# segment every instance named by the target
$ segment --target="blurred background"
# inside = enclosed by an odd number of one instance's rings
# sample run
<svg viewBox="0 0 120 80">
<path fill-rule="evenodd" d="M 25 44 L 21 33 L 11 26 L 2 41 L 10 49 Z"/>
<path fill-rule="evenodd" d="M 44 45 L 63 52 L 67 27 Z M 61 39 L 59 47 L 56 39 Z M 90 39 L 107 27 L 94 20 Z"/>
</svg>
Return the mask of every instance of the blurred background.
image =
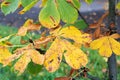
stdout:
<svg viewBox="0 0 120 80">
<path fill-rule="evenodd" d="M 41 1 L 39 3 L 34 6 L 31 10 L 22 15 L 19 15 L 18 12 L 23 8 L 19 9 L 13 13 L 9 14 L 6 16 L 0 11 L 0 24 L 9 26 L 20 27 L 25 21 L 26 20 L 30 18 L 34 20 L 34 21 L 38 21 L 38 16 L 40 11 L 40 7 Z M 107 10 L 108 5 L 108 1 L 106 0 L 94 0 L 94 2 L 90 5 L 87 4 L 81 0 L 81 6 L 80 11 L 81 13 L 87 21 L 87 22 L 91 23 L 95 22 L 100 18 L 103 13 L 104 15 L 105 10 Z"/>
</svg>

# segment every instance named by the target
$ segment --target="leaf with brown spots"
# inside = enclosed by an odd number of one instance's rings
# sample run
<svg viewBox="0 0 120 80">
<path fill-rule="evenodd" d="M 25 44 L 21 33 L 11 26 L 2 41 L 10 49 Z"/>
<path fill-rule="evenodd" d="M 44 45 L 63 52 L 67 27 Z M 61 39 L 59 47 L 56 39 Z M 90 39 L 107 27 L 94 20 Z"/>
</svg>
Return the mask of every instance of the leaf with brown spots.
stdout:
<svg viewBox="0 0 120 80">
<path fill-rule="evenodd" d="M 3 65 L 5 66 L 9 64 L 11 62 L 17 59 L 19 60 L 15 63 L 14 67 L 16 71 L 17 69 L 21 75 L 22 72 L 23 73 L 27 66 L 32 59 L 33 63 L 37 64 L 42 65 L 44 61 L 44 55 L 40 54 L 37 50 L 35 50 L 32 44 L 29 44 L 28 46 L 21 48 L 17 49 L 14 54 L 11 55 L 4 59 L 4 61 Z"/>
<path fill-rule="evenodd" d="M 45 55 L 45 60 L 44 65 L 49 72 L 53 72 L 57 70 L 59 68 L 60 62 L 61 62 L 63 53 L 64 53 L 65 59 L 68 64 L 73 68 L 75 69 L 79 69 L 81 67 L 86 65 L 88 61 L 87 58 L 87 57 L 82 50 L 81 50 L 77 47 L 76 47 L 66 40 L 65 39 L 61 39 L 57 37 L 50 47 L 47 51 Z"/>
<path fill-rule="evenodd" d="M 33 48 L 32 46 L 34 45 L 30 44 L 26 46 L 25 47 L 16 49 L 14 52 L 15 53 L 11 55 L 4 59 L 3 66 L 9 65 L 8 64 L 16 59 L 17 59 L 22 55 L 25 53 L 23 52 L 30 49 L 34 49 Z"/>
<path fill-rule="evenodd" d="M 60 43 L 60 39 L 56 38 L 55 40 L 47 51 L 45 55 L 45 60 L 44 65 L 46 69 L 50 72 L 52 72 L 56 71 L 59 67 L 60 63 L 62 59 L 62 55 L 64 51 L 64 46 L 63 48 L 61 41 Z"/>
<path fill-rule="evenodd" d="M 39 20 L 41 24 L 45 27 L 50 29 L 51 28 L 55 28 L 57 25 L 58 27 L 58 25 L 60 21 L 60 17 L 59 13 L 57 9 L 57 7 L 55 3 L 55 0 L 47 0 L 46 4 L 41 11 L 39 15 Z"/>
<path fill-rule="evenodd" d="M 30 50 L 23 51 L 23 56 L 22 54 L 19 60 L 18 58 L 18 60 L 14 66 L 15 70 L 18 70 L 20 74 L 24 72 L 24 71 L 31 60 L 33 61 L 33 63 L 37 64 L 42 65 L 44 61 L 44 55 L 41 54 L 37 51 L 33 49 L 28 49 Z"/>
<path fill-rule="evenodd" d="M 16 63 L 14 66 L 15 70 L 19 71 L 19 73 L 23 73 L 25 70 L 28 64 L 31 60 L 30 59 L 30 53 L 28 54 L 26 53 L 25 55 L 25 51 L 24 53 Z"/>
</svg>

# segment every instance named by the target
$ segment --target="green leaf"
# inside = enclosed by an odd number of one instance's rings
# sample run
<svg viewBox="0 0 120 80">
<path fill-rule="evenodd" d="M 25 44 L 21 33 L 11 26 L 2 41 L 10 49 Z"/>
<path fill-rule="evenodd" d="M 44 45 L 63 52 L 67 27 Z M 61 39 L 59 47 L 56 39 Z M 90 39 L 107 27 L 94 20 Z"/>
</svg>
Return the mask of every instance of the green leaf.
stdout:
<svg viewBox="0 0 120 80">
<path fill-rule="evenodd" d="M 64 27 L 72 26 L 76 26 L 75 27 L 81 30 L 83 30 L 88 27 L 86 23 L 85 24 L 84 20 L 78 20 L 73 24 L 65 24 Z"/>
<path fill-rule="evenodd" d="M 11 38 L 10 41 L 12 44 L 22 44 L 20 43 L 21 41 L 21 36 L 15 36 Z"/>
<path fill-rule="evenodd" d="M 62 21 L 66 23 L 73 23 L 77 20 L 78 16 L 78 12 L 77 11 L 73 6 L 66 2 L 66 0 L 57 0 L 58 8 Z"/>
<path fill-rule="evenodd" d="M 120 1 L 116 6 L 116 8 L 120 10 Z"/>
<path fill-rule="evenodd" d="M 78 0 L 71 0 L 71 2 L 75 8 L 79 9 L 81 5 L 80 1 Z"/>
<path fill-rule="evenodd" d="M 94 0 L 86 0 L 84 1 L 88 4 L 91 4 Z"/>
<path fill-rule="evenodd" d="M 19 14 L 23 14 L 27 11 L 31 9 L 39 0 L 34 0 L 23 9 L 19 12 Z"/>
<path fill-rule="evenodd" d="M 39 15 L 39 20 L 42 25 L 48 28 L 54 28 L 59 24 L 60 20 L 60 16 L 58 11 L 54 0 L 48 0 L 46 4 L 42 10 L 41 11 Z"/>
<path fill-rule="evenodd" d="M 36 64 L 32 62 L 31 61 L 28 65 L 27 70 L 32 74 L 37 74 L 42 70 L 43 66 L 41 65 Z"/>
<path fill-rule="evenodd" d="M 0 37 L 5 37 L 11 34 L 15 34 L 17 32 L 17 28 L 15 27 L 10 26 L 12 27 L 8 26 L 6 26 L 0 25 Z"/>
<path fill-rule="evenodd" d="M 12 13 L 18 8 L 19 0 L 4 0 L 6 1 L 2 2 L 1 7 L 2 12 L 6 15 L 10 13 Z"/>
<path fill-rule="evenodd" d="M 73 25 L 79 29 L 83 30 L 84 29 L 88 27 L 87 24 L 83 21 L 85 20 L 77 20 Z"/>
<path fill-rule="evenodd" d="M 21 0 L 21 3 L 23 7 L 25 7 L 29 5 L 33 0 Z"/>
</svg>

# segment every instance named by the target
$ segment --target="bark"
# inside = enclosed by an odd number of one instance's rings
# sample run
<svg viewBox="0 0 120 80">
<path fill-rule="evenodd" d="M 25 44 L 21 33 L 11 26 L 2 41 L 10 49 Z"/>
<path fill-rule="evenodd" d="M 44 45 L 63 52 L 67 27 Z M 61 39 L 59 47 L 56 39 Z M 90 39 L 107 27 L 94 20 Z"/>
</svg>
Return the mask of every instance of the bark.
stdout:
<svg viewBox="0 0 120 80">
<path fill-rule="evenodd" d="M 115 24 L 116 17 L 115 14 L 115 8 L 116 0 L 109 0 L 109 9 L 108 22 L 109 26 L 108 24 L 109 27 L 108 28 L 111 32 L 112 35 L 116 29 L 116 27 L 112 27 L 112 24 L 116 25 Z M 112 56 L 108 58 L 108 62 L 109 76 L 109 80 L 117 80 L 117 66 L 116 59 L 116 55 L 114 53 L 111 55 Z"/>
</svg>

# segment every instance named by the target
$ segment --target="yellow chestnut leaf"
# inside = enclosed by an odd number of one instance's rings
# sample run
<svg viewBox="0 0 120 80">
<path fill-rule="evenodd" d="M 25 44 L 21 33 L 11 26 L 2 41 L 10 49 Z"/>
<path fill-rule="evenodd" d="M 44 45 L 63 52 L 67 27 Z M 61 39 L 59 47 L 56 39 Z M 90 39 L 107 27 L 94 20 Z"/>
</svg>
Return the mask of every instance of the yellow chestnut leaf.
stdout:
<svg viewBox="0 0 120 80">
<path fill-rule="evenodd" d="M 100 38 L 91 42 L 90 47 L 93 49 L 98 49 L 101 56 L 110 57 L 113 51 L 116 55 L 120 55 L 120 43 L 118 42 L 113 38 L 109 36 L 105 36 L 105 37 Z"/>
<path fill-rule="evenodd" d="M 26 46 L 25 47 L 16 49 L 14 52 L 15 53 L 11 55 L 4 59 L 3 66 L 5 66 L 9 64 L 11 62 L 17 59 L 22 55 L 24 54 L 24 51 L 31 49 L 33 49 L 33 45 L 31 44 L 30 44 Z"/>
<path fill-rule="evenodd" d="M 99 52 L 101 56 L 110 57 L 112 53 L 112 51 L 110 43 L 108 38 L 106 37 L 102 44 L 103 45 L 99 48 Z"/>
<path fill-rule="evenodd" d="M 33 63 L 37 64 L 42 65 L 44 61 L 44 55 L 40 54 L 38 51 L 34 50 L 30 50 L 28 51 L 32 54 L 30 54 L 30 58 L 32 59 Z"/>
<path fill-rule="evenodd" d="M 74 69 L 78 69 L 83 66 L 87 66 L 86 65 L 88 62 L 87 56 L 86 55 L 82 50 L 77 47 L 73 45 L 69 42 L 65 40 L 62 40 L 63 43 L 66 49 L 65 48 L 66 52 L 65 54 L 64 52 L 65 59 L 68 64 Z"/>
<path fill-rule="evenodd" d="M 5 47 L 4 46 L 0 46 L 0 63 L 2 63 L 3 65 L 5 58 L 6 58 L 12 55 L 9 50 Z"/>
<path fill-rule="evenodd" d="M 16 62 L 14 66 L 15 70 L 18 70 L 20 74 L 23 73 L 27 66 L 32 59 L 33 63 L 41 65 L 44 63 L 44 55 L 40 54 L 38 51 L 34 49 L 32 44 L 30 44 L 22 48 L 18 48 L 15 52 L 15 53 L 11 55 L 6 58 L 5 59 L 3 65 L 6 66 L 7 65 L 11 62 L 17 59 L 19 60 L 17 61 Z"/>
<path fill-rule="evenodd" d="M 24 53 L 16 63 L 14 66 L 15 70 L 18 70 L 20 72 L 18 73 L 23 73 L 27 66 L 31 60 L 36 64 L 42 65 L 44 61 L 44 55 L 41 54 L 37 51 L 33 49 L 28 49 L 30 50 L 23 51 Z"/>
<path fill-rule="evenodd" d="M 19 74 L 24 72 L 28 64 L 31 60 L 30 59 L 30 53 L 28 54 L 23 54 L 20 58 L 16 63 L 14 66 L 15 70 L 19 71 Z"/>
<path fill-rule="evenodd" d="M 91 41 L 90 35 L 86 33 L 83 33 L 75 27 L 73 26 L 68 26 L 70 27 L 66 27 L 62 29 L 59 31 L 59 35 L 65 38 L 69 38 L 75 41 L 75 45 L 77 46 L 81 46 L 83 44 L 84 45 L 86 43 L 90 43 Z"/>
<path fill-rule="evenodd" d="M 118 42 L 114 39 L 110 37 L 109 39 L 110 41 L 111 47 L 113 51 L 116 55 L 120 55 L 120 43 Z"/>
<path fill-rule="evenodd" d="M 55 40 L 47 51 L 45 55 L 45 60 L 44 65 L 46 69 L 50 72 L 52 72 L 56 71 L 59 67 L 60 63 L 62 59 L 62 55 L 64 51 L 64 48 L 61 44 L 60 39 L 58 39 L 56 38 Z"/>
<path fill-rule="evenodd" d="M 97 39 L 95 40 L 90 43 L 90 47 L 93 49 L 97 49 L 101 47 L 106 38 L 107 37 L 101 37 L 103 38 Z"/>
<path fill-rule="evenodd" d="M 77 47 L 76 47 L 66 40 L 64 39 L 60 39 L 58 36 L 47 51 L 45 56 L 45 60 L 44 65 L 49 72 L 52 72 L 56 71 L 59 67 L 60 63 L 61 62 L 63 53 L 64 53 L 65 59 L 68 64 L 73 68 L 75 69 L 79 69 L 81 66 L 85 66 L 88 62 L 87 57 L 84 53 L 85 52 L 81 52 L 83 51 L 81 50 Z"/>
</svg>

